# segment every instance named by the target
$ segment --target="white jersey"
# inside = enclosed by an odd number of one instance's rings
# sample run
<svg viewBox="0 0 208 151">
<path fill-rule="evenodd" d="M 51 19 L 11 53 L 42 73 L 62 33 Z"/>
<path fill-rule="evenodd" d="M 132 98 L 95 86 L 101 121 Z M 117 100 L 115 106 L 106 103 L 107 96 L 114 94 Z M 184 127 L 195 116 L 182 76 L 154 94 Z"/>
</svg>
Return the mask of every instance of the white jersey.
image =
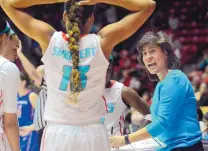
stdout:
<svg viewBox="0 0 208 151">
<path fill-rule="evenodd" d="M 105 57 L 102 51 L 100 46 L 99 37 L 94 34 L 90 34 L 85 36 L 80 39 L 79 50 L 80 63 L 78 68 L 81 73 L 81 82 L 83 90 L 79 93 L 78 98 L 78 103 L 76 104 L 69 103 L 70 95 L 70 90 L 71 86 L 69 79 L 71 74 L 72 68 L 72 57 L 71 52 L 68 48 L 67 35 L 61 32 L 55 32 L 43 57 L 42 60 L 44 63 L 46 79 L 47 87 L 47 100 L 45 108 L 44 119 L 48 122 L 73 125 L 84 125 L 94 123 L 100 120 L 100 118 L 106 114 L 106 107 L 105 103 L 102 98 L 103 91 L 105 86 L 106 73 L 109 63 Z"/>
<path fill-rule="evenodd" d="M 3 130 L 3 114 L 6 113 L 17 113 L 17 102 L 16 97 L 17 99 L 17 93 L 19 85 L 20 77 L 19 70 L 16 65 L 8 60 L 1 56 L 0 57 L 0 150 L 6 151 L 10 151 L 11 149 L 9 145 L 8 141 L 5 134 Z"/>
<path fill-rule="evenodd" d="M 123 84 L 116 81 L 111 81 L 112 84 L 111 84 L 110 88 L 106 88 L 104 91 L 104 95 L 103 96 L 105 99 L 107 103 L 108 114 L 105 117 L 105 124 L 107 128 L 108 132 L 108 133 L 110 136 L 115 135 L 123 135 L 124 123 L 124 119 L 128 109 L 126 105 L 124 103 L 122 99 L 122 92 Z"/>
</svg>

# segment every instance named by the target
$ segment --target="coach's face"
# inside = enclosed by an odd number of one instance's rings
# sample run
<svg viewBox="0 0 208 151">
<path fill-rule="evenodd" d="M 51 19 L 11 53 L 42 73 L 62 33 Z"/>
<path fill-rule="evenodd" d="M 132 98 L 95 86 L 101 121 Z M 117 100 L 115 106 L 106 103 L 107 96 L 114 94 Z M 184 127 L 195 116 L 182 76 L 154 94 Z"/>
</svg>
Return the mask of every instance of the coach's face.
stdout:
<svg viewBox="0 0 208 151">
<path fill-rule="evenodd" d="M 143 47 L 142 57 L 143 55 L 143 61 L 146 68 L 151 74 L 160 74 L 160 73 L 165 71 L 166 69 L 167 71 L 167 53 L 163 51 L 162 50 L 159 46 L 152 44 L 148 44 Z"/>
</svg>

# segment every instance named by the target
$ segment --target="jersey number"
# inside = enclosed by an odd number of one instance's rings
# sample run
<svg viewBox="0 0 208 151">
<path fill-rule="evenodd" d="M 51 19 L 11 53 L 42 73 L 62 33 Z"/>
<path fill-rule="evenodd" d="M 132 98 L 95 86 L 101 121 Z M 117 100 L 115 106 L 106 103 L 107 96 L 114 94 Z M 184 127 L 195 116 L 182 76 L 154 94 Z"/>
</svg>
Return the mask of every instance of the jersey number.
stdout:
<svg viewBox="0 0 208 151">
<path fill-rule="evenodd" d="M 68 86 L 70 81 L 70 78 L 72 70 L 72 66 L 66 66 L 68 65 L 64 66 L 63 67 L 62 72 L 63 70 L 63 75 L 59 89 L 63 91 L 67 91 Z M 87 78 L 86 73 L 89 71 L 90 67 L 89 65 L 85 66 L 78 66 L 78 71 L 80 71 L 80 78 L 81 86 L 82 90 L 85 89 L 87 82 Z M 72 92 L 73 87 L 74 87 L 72 83 L 70 83 L 70 88 Z"/>
</svg>

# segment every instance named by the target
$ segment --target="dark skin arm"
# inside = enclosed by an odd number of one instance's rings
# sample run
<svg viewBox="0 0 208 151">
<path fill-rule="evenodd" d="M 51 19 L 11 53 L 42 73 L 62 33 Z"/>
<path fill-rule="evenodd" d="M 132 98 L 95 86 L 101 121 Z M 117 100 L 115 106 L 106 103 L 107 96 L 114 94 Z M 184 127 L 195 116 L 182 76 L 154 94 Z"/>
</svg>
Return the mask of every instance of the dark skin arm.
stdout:
<svg viewBox="0 0 208 151">
<path fill-rule="evenodd" d="M 132 89 L 125 86 L 124 86 L 122 90 L 122 99 L 124 103 L 125 104 L 129 105 L 134 108 L 140 113 L 143 115 L 150 114 L 150 110 L 149 106 L 136 92 Z M 151 121 L 145 119 L 141 121 L 140 129 L 144 127 L 150 123 Z"/>
</svg>

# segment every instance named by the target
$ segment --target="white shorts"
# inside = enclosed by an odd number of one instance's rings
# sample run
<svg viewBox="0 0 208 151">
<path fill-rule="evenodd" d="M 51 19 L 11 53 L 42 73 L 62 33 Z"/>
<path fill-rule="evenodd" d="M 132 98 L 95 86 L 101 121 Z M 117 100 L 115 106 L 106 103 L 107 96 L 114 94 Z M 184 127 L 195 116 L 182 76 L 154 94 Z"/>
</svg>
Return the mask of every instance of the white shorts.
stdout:
<svg viewBox="0 0 208 151">
<path fill-rule="evenodd" d="M 101 124 L 94 124 L 82 126 L 63 125 L 55 124 L 48 124 L 44 131 L 42 139 L 41 147 L 41 151 L 110 151 L 109 139 L 105 125 Z"/>
<path fill-rule="evenodd" d="M 11 151 L 10 145 L 9 144 L 5 133 L 1 134 L 3 133 L 0 133 L 0 151 Z"/>
</svg>

